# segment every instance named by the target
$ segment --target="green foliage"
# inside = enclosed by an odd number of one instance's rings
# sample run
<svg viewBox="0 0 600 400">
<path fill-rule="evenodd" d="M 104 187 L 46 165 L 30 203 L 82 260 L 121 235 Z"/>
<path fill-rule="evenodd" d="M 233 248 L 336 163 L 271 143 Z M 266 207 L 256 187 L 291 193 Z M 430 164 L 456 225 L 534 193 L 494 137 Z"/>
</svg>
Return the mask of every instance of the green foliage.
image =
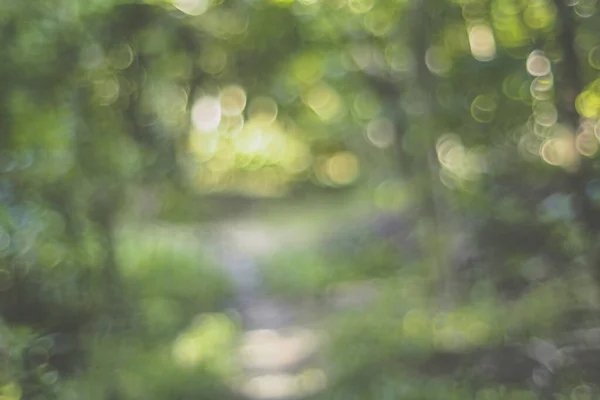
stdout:
<svg viewBox="0 0 600 400">
<path fill-rule="evenodd" d="M 294 251 L 293 254 L 286 252 L 277 255 L 268 260 L 264 265 L 262 271 L 263 280 L 266 287 L 271 293 L 284 296 L 289 296 L 293 298 L 310 297 L 323 293 L 329 284 L 337 277 L 334 273 L 332 264 L 328 263 L 327 260 L 312 252 L 300 251 Z"/>
<path fill-rule="evenodd" d="M 60 375 L 56 365 L 57 359 L 61 354 L 61 350 L 50 336 L 41 337 L 31 329 L 7 325 L 3 320 L 0 324 L 0 350 L 3 359 L 0 371 L 0 395 L 8 399 L 15 400 L 39 397 L 54 399 L 60 398 L 59 393 L 61 389 Z"/>
<path fill-rule="evenodd" d="M 124 238 L 121 242 L 121 260 L 124 277 L 135 285 L 139 285 L 140 294 L 147 296 L 159 296 L 173 298 L 195 295 L 199 306 L 204 304 L 208 307 L 213 307 L 220 297 L 227 293 L 228 283 L 223 276 L 206 258 L 200 251 L 184 246 L 157 241 L 145 241 L 135 235 L 131 238 Z"/>
<path fill-rule="evenodd" d="M 200 393 L 211 398 L 238 399 L 222 381 L 231 374 L 231 351 L 234 342 L 235 326 L 223 315 L 209 316 L 212 323 L 203 322 L 191 327 L 178 338 L 170 342 L 150 346 L 137 338 L 107 337 L 99 337 L 91 343 L 91 368 L 77 380 L 67 381 L 61 391 L 61 398 L 70 399 L 82 398 L 101 399 L 116 395 L 123 399 L 133 399 L 141 397 L 158 400 L 170 397 L 192 399 Z M 200 352 L 197 357 L 190 358 L 195 350 Z"/>
<path fill-rule="evenodd" d="M 232 288 L 228 279 L 199 249 L 199 243 L 189 242 L 190 238 L 184 235 L 176 236 L 169 235 L 169 231 L 146 232 L 134 229 L 123 229 L 119 237 L 119 260 L 123 278 L 132 295 L 139 300 L 145 327 L 150 335 L 171 335 L 184 327 L 193 315 L 211 311 L 223 306 L 232 295 Z"/>
<path fill-rule="evenodd" d="M 561 317 L 566 314 L 569 310 L 579 306 L 571 297 L 567 282 L 561 280 L 559 281 L 551 281 L 540 285 L 533 289 L 522 298 L 513 306 L 508 306 L 507 315 L 509 319 L 508 327 L 517 327 L 517 330 L 524 330 L 531 332 L 535 332 L 539 335 L 550 334 L 560 327 L 558 323 Z"/>
<path fill-rule="evenodd" d="M 326 331 L 330 334 L 327 356 L 332 387 L 322 394 L 323 398 L 360 393 L 361 398 L 386 398 L 380 396 L 398 396 L 402 393 L 404 398 L 432 398 L 435 389 L 431 385 L 445 385 L 437 376 L 421 387 L 416 383 L 421 379 L 415 371 L 419 365 L 448 352 L 464 359 L 456 364 L 450 373 L 462 380 L 475 375 L 466 368 L 473 368 L 473 360 L 468 361 L 469 354 L 496 348 L 502 349 L 507 339 L 516 343 L 527 340 L 530 335 L 550 336 L 561 328 L 570 310 L 586 306 L 587 298 L 572 291 L 571 287 L 579 287 L 589 294 L 590 290 L 584 288 L 585 277 L 576 277 L 574 281 L 565 278 L 552 280 L 540 284 L 513 302 L 504 302 L 494 293 L 492 282 L 477 281 L 481 290 L 473 295 L 474 302 L 446 311 L 440 310 L 437 301 L 432 301 L 430 279 L 425 275 L 418 275 L 424 268 L 399 269 L 396 277 L 377 280 L 378 295 L 375 301 L 355 310 L 336 312 L 326 320 Z M 266 284 L 278 296 L 299 298 L 327 294 L 327 288 L 352 276 L 341 273 L 349 261 L 358 262 L 349 253 L 347 262 L 336 266 L 330 259 L 328 264 L 314 255 L 303 255 L 293 251 L 289 253 L 283 252 L 264 269 Z M 514 388 L 493 387 L 477 392 L 476 398 L 521 399 L 534 398 L 532 392 Z M 464 390 L 456 387 L 442 389 L 459 398 L 474 389 L 465 382 Z M 389 384 L 376 383 L 381 379 L 391 379 Z"/>
<path fill-rule="evenodd" d="M 265 262 L 262 273 L 266 287 L 275 294 L 279 295 L 295 297 L 323 295 L 329 286 L 337 282 L 361 280 L 394 276 L 403 266 L 404 259 L 388 241 L 370 241 L 364 238 L 364 244 L 355 245 L 343 243 L 339 248 L 330 248 L 319 251 L 315 250 L 309 252 L 302 250 L 294 250 L 277 253 Z"/>
</svg>

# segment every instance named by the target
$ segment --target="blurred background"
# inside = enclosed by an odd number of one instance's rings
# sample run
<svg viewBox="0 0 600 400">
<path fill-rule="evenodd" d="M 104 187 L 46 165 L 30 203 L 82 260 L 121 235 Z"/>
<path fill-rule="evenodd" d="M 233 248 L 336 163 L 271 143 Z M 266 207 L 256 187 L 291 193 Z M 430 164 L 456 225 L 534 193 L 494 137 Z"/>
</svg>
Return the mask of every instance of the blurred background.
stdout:
<svg viewBox="0 0 600 400">
<path fill-rule="evenodd" d="M 0 400 L 173 400 L 312 399 L 316 400 L 467 399 L 600 399 L 600 162 L 600 15 L 595 0 L 5 0 L 0 3 L 0 380 Z"/>
</svg>

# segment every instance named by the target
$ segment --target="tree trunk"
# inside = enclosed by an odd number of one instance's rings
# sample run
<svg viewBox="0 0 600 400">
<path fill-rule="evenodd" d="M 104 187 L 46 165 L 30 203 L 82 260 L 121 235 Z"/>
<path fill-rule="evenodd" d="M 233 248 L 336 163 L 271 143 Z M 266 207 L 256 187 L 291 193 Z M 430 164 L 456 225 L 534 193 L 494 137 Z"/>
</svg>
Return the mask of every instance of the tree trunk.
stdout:
<svg viewBox="0 0 600 400">
<path fill-rule="evenodd" d="M 562 0 L 553 0 L 557 10 L 559 27 L 561 31 L 559 39 L 563 50 L 562 73 L 560 77 L 562 82 L 562 87 L 557 88 L 560 94 L 558 107 L 565 121 L 573 130 L 575 139 L 581 128 L 581 121 L 575 105 L 576 97 L 584 89 L 580 79 L 580 69 L 579 58 L 575 46 L 576 28 L 571 8 Z M 581 226 L 586 236 L 587 250 L 586 262 L 600 292 L 600 247 L 597 243 L 600 224 L 600 213 L 587 194 L 587 186 L 593 177 L 595 160 L 582 156 L 579 167 L 575 172 L 567 173 L 566 179 L 570 190 L 573 196 L 573 208 L 578 222 Z M 597 293 L 598 299 L 600 301 L 600 293 Z"/>
</svg>

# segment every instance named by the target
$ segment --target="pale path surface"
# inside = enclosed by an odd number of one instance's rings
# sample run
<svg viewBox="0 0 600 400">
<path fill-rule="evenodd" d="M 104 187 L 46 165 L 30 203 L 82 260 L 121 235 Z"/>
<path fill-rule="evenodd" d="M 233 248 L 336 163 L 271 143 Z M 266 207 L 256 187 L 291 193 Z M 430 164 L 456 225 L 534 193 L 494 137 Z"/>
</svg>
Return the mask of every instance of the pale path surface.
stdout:
<svg viewBox="0 0 600 400">
<path fill-rule="evenodd" d="M 277 400 L 296 399 L 322 389 L 326 383 L 325 373 L 318 367 L 318 362 L 315 358 L 322 338 L 315 328 L 309 311 L 299 305 L 286 304 L 267 295 L 262 284 L 259 263 L 262 258 L 289 246 L 303 246 L 310 247 L 311 234 L 297 229 L 268 227 L 252 220 L 237 220 L 233 222 L 225 222 L 208 229 L 208 243 L 217 244 L 212 249 L 215 253 L 218 263 L 227 273 L 234 283 L 237 297 L 235 307 L 240 314 L 243 322 L 244 330 L 238 352 L 238 360 L 244 370 L 244 375 L 240 384 L 240 389 L 248 398 Z"/>
</svg>

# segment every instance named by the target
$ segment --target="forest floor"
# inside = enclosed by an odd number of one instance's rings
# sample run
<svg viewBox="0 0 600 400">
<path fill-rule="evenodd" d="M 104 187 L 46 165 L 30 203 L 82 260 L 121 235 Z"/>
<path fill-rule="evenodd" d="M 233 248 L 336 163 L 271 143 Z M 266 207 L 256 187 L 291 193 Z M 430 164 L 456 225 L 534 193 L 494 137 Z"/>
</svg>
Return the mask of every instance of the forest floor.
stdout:
<svg viewBox="0 0 600 400">
<path fill-rule="evenodd" d="M 326 315 L 333 310 L 327 303 L 308 298 L 292 302 L 269 293 L 262 276 L 262 264 L 278 252 L 292 250 L 315 251 L 333 227 L 352 223 L 340 207 L 334 212 L 328 212 L 326 207 L 321 218 L 317 215 L 305 216 L 289 213 L 282 218 L 264 218 L 257 216 L 222 221 L 215 224 L 202 227 L 201 240 L 209 249 L 216 264 L 225 271 L 233 283 L 236 292 L 234 308 L 241 318 L 243 330 L 237 352 L 238 362 L 244 372 L 240 385 L 241 392 L 249 398 L 271 400 L 296 399 L 325 389 L 327 379 L 322 349 L 327 339 L 323 328 Z M 360 301 L 360 293 L 352 294 Z"/>
</svg>

